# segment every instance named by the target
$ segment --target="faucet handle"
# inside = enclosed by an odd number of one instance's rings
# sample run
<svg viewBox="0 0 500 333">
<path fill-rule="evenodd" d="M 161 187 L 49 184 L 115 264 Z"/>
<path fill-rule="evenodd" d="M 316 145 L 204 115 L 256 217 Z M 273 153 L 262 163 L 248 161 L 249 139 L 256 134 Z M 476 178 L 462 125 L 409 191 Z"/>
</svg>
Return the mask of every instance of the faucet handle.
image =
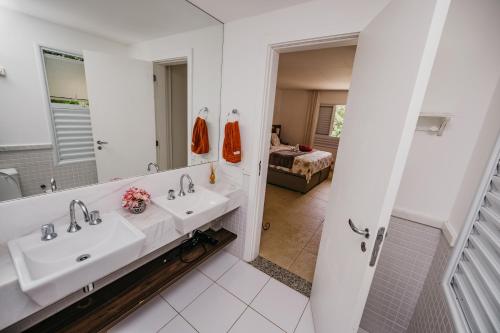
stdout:
<svg viewBox="0 0 500 333">
<path fill-rule="evenodd" d="M 102 219 L 100 217 L 100 212 L 97 210 L 95 210 L 90 212 L 90 219 L 89 224 L 92 225 L 96 225 L 101 223 L 102 221 Z"/>
<path fill-rule="evenodd" d="M 42 235 L 41 240 L 43 241 L 47 241 L 53 239 L 57 237 L 57 233 L 55 233 L 54 229 L 54 225 L 51 223 L 47 224 L 45 224 L 41 226 L 41 231 Z"/>
<path fill-rule="evenodd" d="M 168 194 L 167 199 L 170 200 L 174 200 L 175 198 L 175 191 L 172 189 L 171 188 L 168 192 Z"/>
<path fill-rule="evenodd" d="M 194 183 L 190 182 L 188 186 L 188 193 L 194 193 L 195 191 L 194 187 Z"/>
</svg>

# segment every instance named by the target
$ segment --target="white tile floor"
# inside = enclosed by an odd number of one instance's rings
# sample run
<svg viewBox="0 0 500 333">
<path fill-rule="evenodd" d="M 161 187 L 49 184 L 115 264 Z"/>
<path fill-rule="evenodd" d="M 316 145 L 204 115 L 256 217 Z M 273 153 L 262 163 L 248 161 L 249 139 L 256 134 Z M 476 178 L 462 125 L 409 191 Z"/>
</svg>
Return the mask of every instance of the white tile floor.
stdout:
<svg viewBox="0 0 500 333">
<path fill-rule="evenodd" d="M 310 308 L 306 297 L 226 252 L 222 251 L 179 281 L 114 327 L 109 331 L 114 333 L 118 332 L 143 333 L 155 332 L 168 333 L 258 333 L 314 333 Z"/>
</svg>

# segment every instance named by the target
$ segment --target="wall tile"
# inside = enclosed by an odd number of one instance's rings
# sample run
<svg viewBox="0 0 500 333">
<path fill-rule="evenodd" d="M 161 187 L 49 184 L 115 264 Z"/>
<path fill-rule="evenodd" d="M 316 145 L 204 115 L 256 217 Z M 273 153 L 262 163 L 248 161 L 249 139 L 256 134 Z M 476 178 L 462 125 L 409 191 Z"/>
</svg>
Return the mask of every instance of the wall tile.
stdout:
<svg viewBox="0 0 500 333">
<path fill-rule="evenodd" d="M 441 286 L 442 278 L 447 266 L 449 257 L 452 249 L 442 234 L 440 240 L 421 294 L 418 301 L 407 331 L 409 333 L 418 333 L 422 332 L 431 333 L 453 333 L 453 325 L 443 291 Z"/>
<path fill-rule="evenodd" d="M 95 161 L 89 161 L 79 162 L 61 165 L 55 165 L 53 153 L 53 149 L 38 149 L 35 150 L 4 151 L 0 152 L 0 169 L 7 168 L 16 168 L 20 176 L 21 190 L 24 196 L 29 196 L 42 193 L 40 185 L 45 184 L 48 190 L 50 187 L 50 178 L 55 178 L 59 189 L 66 189 L 88 185 L 97 183 L 97 170 Z"/>
<path fill-rule="evenodd" d="M 439 229 L 434 228 L 399 218 L 392 217 L 388 228 L 388 232 L 380 256 L 361 322 L 360 327 L 371 333 L 390 333 L 405 332 L 412 318 L 413 313 L 430 267 L 441 233 Z"/>
</svg>

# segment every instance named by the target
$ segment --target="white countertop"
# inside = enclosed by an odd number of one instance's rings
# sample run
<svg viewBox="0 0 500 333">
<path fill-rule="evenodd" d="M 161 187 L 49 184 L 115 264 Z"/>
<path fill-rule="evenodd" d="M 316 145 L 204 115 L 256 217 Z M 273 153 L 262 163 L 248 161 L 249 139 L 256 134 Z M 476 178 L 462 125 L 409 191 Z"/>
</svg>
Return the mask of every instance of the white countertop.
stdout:
<svg viewBox="0 0 500 333">
<path fill-rule="evenodd" d="M 17 275 L 8 250 L 7 244 L 0 244 L 0 308 L 9 310 L 2 310 L 0 316 L 0 329 L 5 327 L 41 309 L 40 307 L 21 291 L 17 279 Z M 161 208 L 151 203 L 142 214 L 133 214 L 121 208 L 115 210 L 145 234 L 146 238 L 140 257 L 144 256 L 163 246 L 164 246 L 184 236 L 175 229 L 173 216 Z M 237 208 L 242 204 L 243 196 L 243 192 L 239 186 L 221 180 L 213 185 L 208 184 L 203 184 L 204 187 L 230 198 L 227 206 L 226 213 Z"/>
</svg>

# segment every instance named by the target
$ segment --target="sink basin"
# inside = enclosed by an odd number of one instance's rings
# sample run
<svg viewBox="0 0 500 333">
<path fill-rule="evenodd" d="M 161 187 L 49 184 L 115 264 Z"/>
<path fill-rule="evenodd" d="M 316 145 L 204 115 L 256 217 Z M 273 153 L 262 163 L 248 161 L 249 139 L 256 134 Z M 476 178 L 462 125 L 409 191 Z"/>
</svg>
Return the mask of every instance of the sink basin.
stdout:
<svg viewBox="0 0 500 333">
<path fill-rule="evenodd" d="M 116 212 L 100 215 L 103 222 L 97 225 L 90 225 L 82 221 L 78 223 L 83 227 L 80 231 L 73 233 L 66 232 L 67 225 L 56 227 L 58 235 L 55 239 L 48 241 L 41 241 L 41 233 L 34 233 L 21 238 L 9 241 L 8 245 L 18 277 L 21 289 L 40 305 L 45 306 L 54 302 L 105 276 L 138 258 L 145 238 L 144 234 L 133 226 Z"/>
<path fill-rule="evenodd" d="M 228 198 L 217 193 L 200 186 L 195 186 L 195 193 L 186 193 L 183 197 L 178 196 L 173 200 L 168 200 L 166 195 L 157 197 L 152 199 L 153 202 L 173 215 L 174 219 L 175 227 L 177 231 L 184 234 L 192 231 L 226 213 L 226 207 L 229 200 Z"/>
</svg>

